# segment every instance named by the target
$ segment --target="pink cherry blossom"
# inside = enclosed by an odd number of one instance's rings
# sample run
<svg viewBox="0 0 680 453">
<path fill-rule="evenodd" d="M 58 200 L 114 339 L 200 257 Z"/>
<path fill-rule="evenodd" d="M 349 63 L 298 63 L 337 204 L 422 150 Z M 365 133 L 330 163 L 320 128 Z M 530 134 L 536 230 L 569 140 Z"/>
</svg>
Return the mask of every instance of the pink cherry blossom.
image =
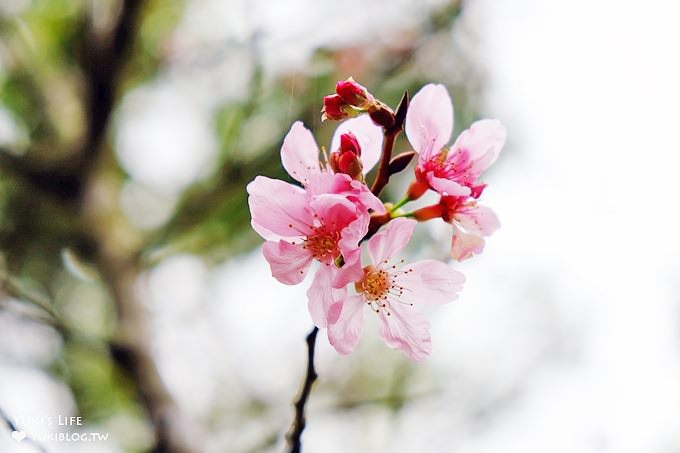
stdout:
<svg viewBox="0 0 680 453">
<path fill-rule="evenodd" d="M 320 152 L 312 133 L 299 121 L 294 123 L 284 140 L 281 151 L 282 164 L 290 176 L 303 185 L 309 196 L 313 196 L 326 193 L 335 193 L 345 196 L 365 209 L 371 209 L 380 214 L 386 212 L 383 203 L 374 195 L 370 191 L 366 185 L 360 181 L 353 180 L 350 176 L 340 173 L 335 174 L 319 161 Z M 341 123 L 336 130 L 331 149 L 340 149 L 340 138 L 342 134 L 350 132 L 356 137 L 361 149 L 361 161 L 364 173 L 368 172 L 378 160 L 381 152 L 382 134 L 379 128 L 375 126 L 367 115 L 361 116 Z"/>
<path fill-rule="evenodd" d="M 322 194 L 309 199 L 304 192 L 290 191 L 284 182 L 258 176 L 248 187 L 253 227 L 268 240 L 263 246 L 262 251 L 271 268 L 272 275 L 283 284 L 294 285 L 300 283 L 305 277 L 313 261 L 318 261 L 320 265 L 308 293 L 310 314 L 316 325 L 322 328 L 336 320 L 340 308 L 333 309 L 333 305 L 342 300 L 344 290 L 336 291 L 331 288 L 337 275 L 356 275 L 361 270 L 359 242 L 368 231 L 369 214 L 340 194 Z M 343 268 L 338 269 L 336 263 L 341 256 L 344 262 Z"/>
<path fill-rule="evenodd" d="M 386 212 L 383 203 L 373 195 L 363 182 L 355 180 L 345 174 L 335 174 L 319 162 L 319 150 L 311 132 L 297 121 L 284 140 L 281 152 L 282 164 L 291 176 L 304 186 L 300 187 L 282 181 L 259 176 L 247 186 L 252 226 L 267 241 L 263 246 L 263 254 L 269 263 L 273 276 L 285 284 L 293 285 L 302 282 L 314 260 L 321 263 L 308 293 L 310 313 L 316 325 L 322 327 L 337 320 L 340 310 L 336 303 L 343 298 L 345 290 L 336 281 L 349 279 L 361 274 L 359 241 L 367 234 L 370 210 L 380 213 Z M 374 131 L 381 131 L 366 118 L 358 118 L 342 123 L 336 134 L 351 133 L 356 137 L 357 147 L 362 147 L 369 160 L 363 163 L 370 166 L 375 164 L 374 154 L 379 152 L 381 144 Z M 343 267 L 337 268 L 338 259 L 342 259 Z"/>
<path fill-rule="evenodd" d="M 433 260 L 424 260 L 409 264 L 396 258 L 410 240 L 417 221 L 411 219 L 396 218 L 368 241 L 368 250 L 372 264 L 365 266 L 359 279 L 355 280 L 355 289 L 358 294 L 345 296 L 338 319 L 328 327 L 329 341 L 340 354 L 348 354 L 353 351 L 360 337 L 364 321 L 364 306 L 370 307 L 377 317 L 379 334 L 389 347 L 403 351 L 411 360 L 420 361 L 431 353 L 431 341 L 428 321 L 414 306 L 435 306 L 455 300 L 464 282 L 464 276 L 444 263 Z"/>
<path fill-rule="evenodd" d="M 448 93 L 443 85 L 435 84 L 427 84 L 411 100 L 405 123 L 405 129 L 408 139 L 415 151 L 419 153 L 419 158 L 415 173 L 416 181 L 410 189 L 410 198 L 415 199 L 422 195 L 429 187 L 442 194 L 453 196 L 469 196 L 478 197 L 485 186 L 478 183 L 478 179 L 483 171 L 495 162 L 505 141 L 506 132 L 500 121 L 487 119 L 475 122 L 459 136 L 449 151 L 445 146 L 450 140 L 454 122 L 453 106 Z"/>
<path fill-rule="evenodd" d="M 478 205 L 476 200 L 464 197 L 442 196 L 440 203 L 443 209 L 442 218 L 452 225 L 453 231 L 451 246 L 451 254 L 454 259 L 461 261 L 482 252 L 485 244 L 484 237 L 488 236 L 500 227 L 500 223 L 496 215 L 490 208 Z"/>
</svg>

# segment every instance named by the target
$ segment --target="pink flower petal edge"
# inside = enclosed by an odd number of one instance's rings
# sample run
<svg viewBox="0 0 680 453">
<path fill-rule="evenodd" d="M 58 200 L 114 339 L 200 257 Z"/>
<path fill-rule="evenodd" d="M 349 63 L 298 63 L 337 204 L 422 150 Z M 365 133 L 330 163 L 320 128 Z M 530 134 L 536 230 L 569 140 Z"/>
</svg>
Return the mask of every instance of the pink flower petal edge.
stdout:
<svg viewBox="0 0 680 453">
<path fill-rule="evenodd" d="M 319 164 L 319 149 L 311 131 L 304 127 L 303 122 L 297 121 L 292 126 L 285 138 L 281 150 L 281 159 L 283 166 L 291 177 L 304 185 L 312 176 L 321 172 Z"/>
<path fill-rule="evenodd" d="M 416 221 L 411 219 L 396 218 L 369 240 L 369 253 L 373 263 L 364 268 L 362 278 L 354 283 L 359 295 L 349 296 L 343 301 L 342 310 L 336 323 L 328 328 L 329 342 L 342 354 L 349 354 L 357 345 L 363 324 L 362 306 L 366 305 L 374 311 L 378 319 L 379 334 L 386 344 L 405 353 L 409 359 L 416 361 L 422 360 L 431 353 L 431 342 L 428 321 L 416 310 L 415 306 L 439 305 L 456 299 L 464 281 L 464 276 L 446 264 L 433 260 L 425 260 L 405 265 L 403 260 L 397 261 L 395 255 L 401 251 L 411 238 Z"/>
<path fill-rule="evenodd" d="M 342 308 L 342 302 L 346 294 L 346 290 L 333 288 L 332 283 L 334 278 L 335 268 L 329 265 L 322 265 L 317 271 L 310 287 L 307 292 L 308 300 L 308 308 L 313 321 L 316 326 L 322 328 L 326 327 L 337 322 Z"/>
<path fill-rule="evenodd" d="M 427 84 L 411 99 L 405 122 L 405 131 L 408 139 L 415 151 L 420 154 L 420 159 L 429 159 L 450 141 L 453 128 L 454 120 L 453 104 L 445 87 L 440 84 Z"/>
</svg>

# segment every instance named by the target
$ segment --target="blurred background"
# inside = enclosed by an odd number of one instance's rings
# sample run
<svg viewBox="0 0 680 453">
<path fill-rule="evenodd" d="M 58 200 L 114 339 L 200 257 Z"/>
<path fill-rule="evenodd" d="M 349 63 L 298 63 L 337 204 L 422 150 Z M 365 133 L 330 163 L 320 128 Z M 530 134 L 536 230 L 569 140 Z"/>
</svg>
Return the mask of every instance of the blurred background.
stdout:
<svg viewBox="0 0 680 453">
<path fill-rule="evenodd" d="M 355 354 L 339 357 L 320 332 L 317 351 L 318 381 L 312 394 L 303 440 L 306 452 L 625 453 L 680 453 L 680 248 L 677 174 L 680 91 L 680 8 L 671 2 L 520 0 L 330 2 L 246 0 L 126 1 L 104 0 L 0 0 L 0 414 L 16 426 L 0 423 L 0 452 L 281 452 L 306 364 L 305 336 L 311 327 L 304 294 L 308 282 L 293 288 L 276 283 L 259 251 L 261 240 L 250 228 L 244 186 L 258 174 L 285 179 L 278 155 L 283 137 L 294 120 L 301 119 L 327 147 L 335 125 L 320 122 L 321 98 L 350 75 L 390 105 L 429 82 L 446 83 L 455 101 L 457 133 L 479 117 L 498 117 L 508 126 L 508 141 L 499 160 L 486 175 L 485 204 L 496 210 L 504 226 L 488 240 L 484 254 L 457 266 L 468 279 L 459 301 L 430 312 L 434 350 L 431 359 L 417 365 L 381 344 L 370 322 Z M 449 227 L 432 222 L 421 225 L 408 251 L 415 257 L 448 255 Z M 400 199 L 409 174 L 391 184 L 385 200 Z M 60 433 L 89 435 L 77 442 L 54 439 Z M 11 435 L 15 427 L 30 437 L 18 443 Z M 67 416 L 83 417 L 68 426 L 58 424 Z M 395 151 L 409 149 L 402 136 Z"/>
</svg>

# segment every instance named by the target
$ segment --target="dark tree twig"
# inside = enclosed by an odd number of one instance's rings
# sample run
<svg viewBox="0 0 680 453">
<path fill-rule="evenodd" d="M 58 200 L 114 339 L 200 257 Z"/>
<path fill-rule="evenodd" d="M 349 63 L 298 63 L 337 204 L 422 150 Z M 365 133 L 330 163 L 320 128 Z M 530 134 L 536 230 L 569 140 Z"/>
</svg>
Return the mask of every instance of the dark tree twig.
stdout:
<svg viewBox="0 0 680 453">
<path fill-rule="evenodd" d="M 305 413 L 305 408 L 311 392 L 312 387 L 318 376 L 315 369 L 314 363 L 314 359 L 316 339 L 318 332 L 318 327 L 314 327 L 307 336 L 306 340 L 308 348 L 308 358 L 306 374 L 300 395 L 295 403 L 295 417 L 290 430 L 287 436 L 288 443 L 290 448 L 290 453 L 301 453 L 301 435 L 306 426 Z"/>
<path fill-rule="evenodd" d="M 144 309 L 134 290 L 135 279 L 140 270 L 137 254 L 132 251 L 121 250 L 111 238 L 115 236 L 115 226 L 109 221 L 110 213 L 105 206 L 93 202 L 101 162 L 108 158 L 106 140 L 112 112 L 123 81 L 124 69 L 138 34 L 139 23 L 146 0 L 122 0 L 120 10 L 108 31 L 99 32 L 91 25 L 87 17 L 83 17 L 74 54 L 83 75 L 83 101 L 87 121 L 81 145 L 64 159 L 53 161 L 42 161 L 22 156 L 0 155 L 0 165 L 25 183 L 24 187 L 43 198 L 57 199 L 56 209 L 76 219 L 73 233 L 65 246 L 73 246 L 87 260 L 93 261 L 104 285 L 109 289 L 118 314 L 118 330 L 115 341 L 107 344 L 112 359 L 134 382 L 137 396 L 147 413 L 155 433 L 154 452 L 190 453 L 200 450 L 199 439 L 190 439 L 188 424 L 165 386 L 153 360 Z M 49 218 L 48 214 L 42 213 L 38 218 Z"/>
</svg>

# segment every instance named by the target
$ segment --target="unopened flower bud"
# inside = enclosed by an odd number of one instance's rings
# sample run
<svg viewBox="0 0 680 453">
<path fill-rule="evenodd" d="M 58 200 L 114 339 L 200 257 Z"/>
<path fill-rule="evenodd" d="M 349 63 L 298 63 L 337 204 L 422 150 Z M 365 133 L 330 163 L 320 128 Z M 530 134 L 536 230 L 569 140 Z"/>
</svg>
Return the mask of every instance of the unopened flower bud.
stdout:
<svg viewBox="0 0 680 453">
<path fill-rule="evenodd" d="M 341 135 L 340 140 L 340 150 L 342 153 L 351 152 L 359 156 L 361 155 L 361 148 L 359 143 L 356 137 L 353 133 L 349 132 Z"/>
<path fill-rule="evenodd" d="M 339 81 L 336 85 L 336 93 L 347 103 L 355 108 L 362 110 L 367 110 L 374 104 L 375 100 L 373 96 L 368 92 L 366 88 L 356 82 L 351 77 L 345 81 Z"/>
<path fill-rule="evenodd" d="M 394 112 L 386 105 L 379 101 L 375 101 L 371 106 L 368 111 L 370 117 L 375 124 L 382 127 L 386 129 L 392 128 L 395 124 L 395 119 Z"/>
<path fill-rule="evenodd" d="M 340 141 L 341 143 L 340 149 L 330 154 L 329 159 L 329 164 L 335 173 L 343 173 L 348 175 L 354 179 L 362 179 L 363 175 L 363 167 L 360 158 L 361 150 L 358 139 L 350 132 L 341 135 Z"/>
<path fill-rule="evenodd" d="M 341 120 L 350 117 L 351 106 L 342 99 L 338 94 L 326 96 L 323 99 L 322 120 L 328 119 L 333 120 Z"/>
</svg>

